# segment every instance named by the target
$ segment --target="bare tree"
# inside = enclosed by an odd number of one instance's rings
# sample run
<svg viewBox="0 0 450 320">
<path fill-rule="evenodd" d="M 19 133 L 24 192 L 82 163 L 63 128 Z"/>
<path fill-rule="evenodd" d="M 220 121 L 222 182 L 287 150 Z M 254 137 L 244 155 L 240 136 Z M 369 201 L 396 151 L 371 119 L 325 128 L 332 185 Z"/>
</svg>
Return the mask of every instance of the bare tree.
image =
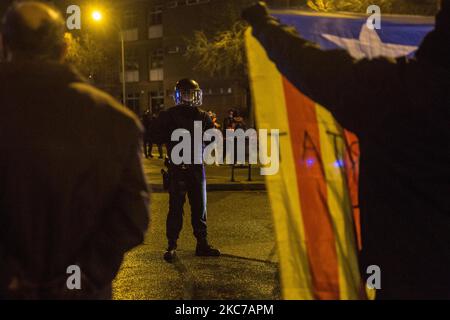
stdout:
<svg viewBox="0 0 450 320">
<path fill-rule="evenodd" d="M 86 77 L 92 81 L 96 78 L 97 74 L 101 72 L 107 60 L 107 56 L 102 46 L 88 34 L 84 34 L 80 36 L 75 37 L 69 34 L 67 35 L 69 44 L 67 57 L 66 61 L 74 66 Z"/>
<path fill-rule="evenodd" d="M 244 33 L 247 26 L 242 22 L 238 21 L 232 25 L 230 29 L 218 32 L 211 38 L 208 38 L 207 34 L 203 31 L 195 31 L 193 38 L 185 39 L 187 46 L 187 50 L 186 54 L 187 58 L 196 62 L 194 66 L 195 70 L 206 73 L 210 76 L 222 75 L 227 77 L 244 73 L 246 69 L 246 61 L 244 47 Z"/>
<path fill-rule="evenodd" d="M 420 14 L 429 15 L 436 13 L 436 0 L 308 0 L 307 3 L 309 7 L 316 11 L 328 12 L 343 11 L 365 13 L 367 8 L 371 5 L 378 5 L 384 13 Z"/>
<path fill-rule="evenodd" d="M 385 11 L 390 11 L 392 4 L 392 0 L 308 0 L 307 5 L 314 10 L 319 11 L 326 11 L 324 12 L 337 11 L 366 12 L 366 9 L 371 5 L 379 5 Z"/>
</svg>

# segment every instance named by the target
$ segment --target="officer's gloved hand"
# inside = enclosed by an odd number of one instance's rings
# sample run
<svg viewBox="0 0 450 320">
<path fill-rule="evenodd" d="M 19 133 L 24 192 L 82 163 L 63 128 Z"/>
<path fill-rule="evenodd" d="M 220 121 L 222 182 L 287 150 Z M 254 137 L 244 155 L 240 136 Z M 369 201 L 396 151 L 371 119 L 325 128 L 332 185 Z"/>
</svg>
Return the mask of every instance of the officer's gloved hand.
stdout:
<svg viewBox="0 0 450 320">
<path fill-rule="evenodd" d="M 266 6 L 265 2 L 260 1 L 245 9 L 242 13 L 242 18 L 248 22 L 252 27 L 256 27 L 266 22 L 270 17 L 268 11 L 267 4 Z"/>
</svg>

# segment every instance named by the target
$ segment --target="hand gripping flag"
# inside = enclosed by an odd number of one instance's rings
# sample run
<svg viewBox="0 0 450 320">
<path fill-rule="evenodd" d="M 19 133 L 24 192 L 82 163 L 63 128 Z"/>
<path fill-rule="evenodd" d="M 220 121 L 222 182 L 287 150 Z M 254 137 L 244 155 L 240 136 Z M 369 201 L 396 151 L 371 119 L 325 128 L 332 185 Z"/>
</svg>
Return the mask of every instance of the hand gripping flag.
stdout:
<svg viewBox="0 0 450 320">
<path fill-rule="evenodd" d="M 365 297 L 357 260 L 358 248 L 362 245 L 359 240 L 358 179 L 359 150 L 357 137 L 340 126 L 324 106 L 320 106 L 303 95 L 282 75 L 268 58 L 263 48 L 248 29 L 246 36 L 246 43 L 252 94 L 257 123 L 261 129 L 280 129 L 280 169 L 277 175 L 267 176 L 266 180 L 274 218 L 280 263 L 283 298 L 288 299 L 360 299 Z M 304 38 L 318 44 L 324 49 L 345 49 L 355 58 L 372 58 L 378 56 L 396 57 L 413 55 L 423 38 L 433 27 L 432 19 L 425 18 L 392 16 L 383 19 L 381 30 L 373 30 L 366 25 L 367 17 L 348 15 L 321 15 L 295 11 L 271 12 L 285 24 L 294 26 Z"/>
</svg>

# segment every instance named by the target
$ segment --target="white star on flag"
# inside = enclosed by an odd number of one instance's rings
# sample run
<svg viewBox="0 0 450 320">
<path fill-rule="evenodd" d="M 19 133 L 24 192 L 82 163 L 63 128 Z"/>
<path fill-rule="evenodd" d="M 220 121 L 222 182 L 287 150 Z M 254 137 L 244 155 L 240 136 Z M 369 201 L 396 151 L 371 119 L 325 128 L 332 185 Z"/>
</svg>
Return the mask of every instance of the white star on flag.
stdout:
<svg viewBox="0 0 450 320">
<path fill-rule="evenodd" d="M 328 34 L 321 34 L 324 38 L 336 44 L 340 47 L 345 49 L 349 52 L 351 56 L 357 59 L 366 58 L 373 58 L 382 56 L 384 57 L 395 58 L 408 55 L 419 48 L 416 46 L 412 46 L 388 43 L 383 43 L 376 31 L 368 28 L 366 24 L 363 24 L 360 34 L 359 39 L 344 38 Z"/>
</svg>

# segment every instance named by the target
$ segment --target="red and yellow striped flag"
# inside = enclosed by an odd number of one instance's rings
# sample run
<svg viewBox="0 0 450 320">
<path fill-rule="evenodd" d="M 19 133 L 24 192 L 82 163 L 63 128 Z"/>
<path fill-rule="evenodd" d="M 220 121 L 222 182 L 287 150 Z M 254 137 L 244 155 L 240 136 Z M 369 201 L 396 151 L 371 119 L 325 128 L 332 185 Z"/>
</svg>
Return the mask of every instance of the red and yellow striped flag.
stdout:
<svg viewBox="0 0 450 320">
<path fill-rule="evenodd" d="M 342 129 L 329 112 L 303 95 L 285 78 L 279 72 L 275 66 L 268 58 L 265 51 L 248 29 L 246 41 L 253 101 L 255 107 L 256 119 L 260 129 L 280 129 L 280 170 L 276 175 L 268 176 L 266 180 L 274 219 L 279 254 L 283 296 L 286 299 L 361 299 L 361 280 L 357 260 L 357 213 L 355 209 L 357 198 L 357 174 L 359 151 L 356 137 Z"/>
</svg>

